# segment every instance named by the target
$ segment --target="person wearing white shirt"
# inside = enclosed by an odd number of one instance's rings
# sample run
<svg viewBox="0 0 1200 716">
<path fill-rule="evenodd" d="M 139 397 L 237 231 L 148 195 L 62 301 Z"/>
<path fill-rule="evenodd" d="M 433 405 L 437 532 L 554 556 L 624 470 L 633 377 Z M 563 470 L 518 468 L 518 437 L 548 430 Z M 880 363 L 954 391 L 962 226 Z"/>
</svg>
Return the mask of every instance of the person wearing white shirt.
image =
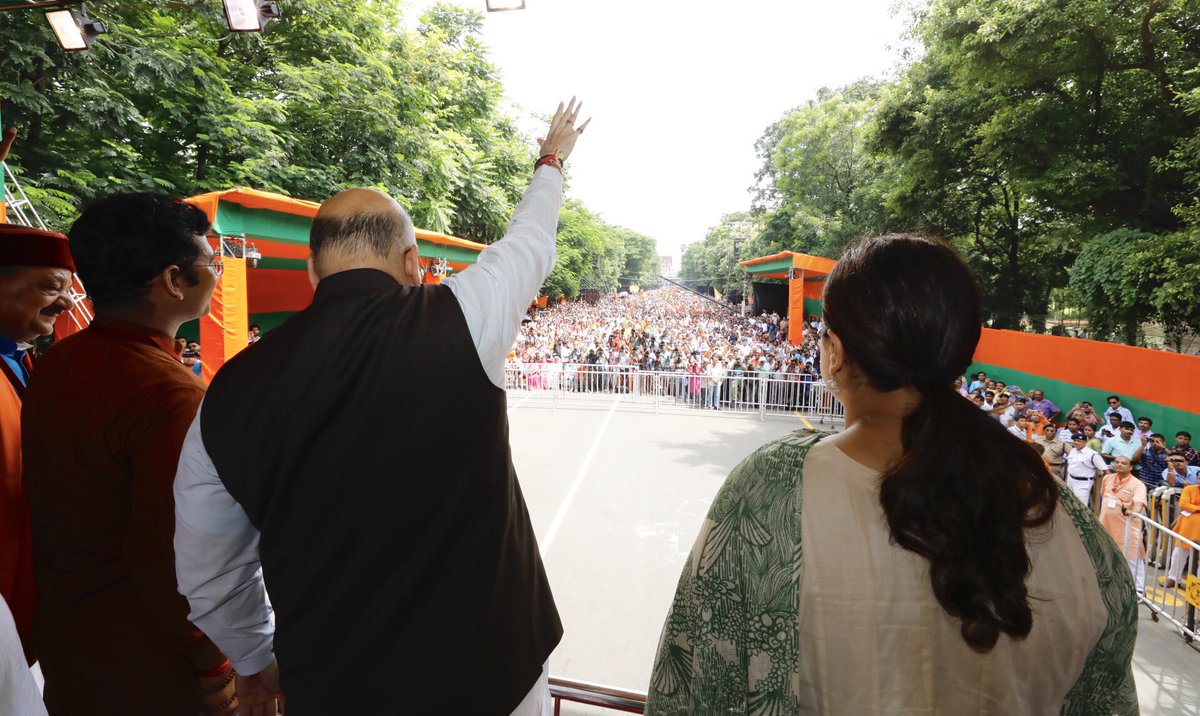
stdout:
<svg viewBox="0 0 1200 716">
<path fill-rule="evenodd" d="M 349 190 L 325 203 L 314 222 L 312 272 L 317 288 L 314 303 L 233 360 L 216 376 L 184 441 L 174 488 L 176 512 L 175 547 L 179 589 L 191 606 L 189 618 L 220 646 L 236 667 L 242 713 L 273 713 L 285 690 L 289 707 L 314 713 L 434 712 L 451 701 L 468 713 L 548 714 L 548 655 L 563 633 L 509 454 L 504 396 L 504 362 L 530 301 L 556 263 L 555 237 L 562 196 L 562 163 L 585 126 L 575 127 L 575 100 L 552 119 L 532 181 L 502 240 L 482 251 L 476 264 L 436 286 L 421 286 L 411 222 L 393 199 L 369 190 Z M 398 394 L 410 392 L 440 362 L 446 378 L 470 389 L 472 397 L 459 396 L 454 409 L 483 422 L 472 453 L 447 462 L 442 451 L 454 427 L 412 415 L 424 410 L 392 404 Z M 289 370 L 313 387 L 291 416 L 288 430 L 326 438 L 272 441 L 247 451 L 226 432 L 246 429 L 267 415 L 286 414 Z M 330 355 L 345 356 L 343 341 L 356 342 L 355 370 L 316 378 Z M 307 361 L 287 361 L 297 345 Z M 244 400 L 250 387 L 269 399 Z M 279 640 L 272 617 L 272 603 L 279 613 Z M 273 587 L 269 603 L 263 574 Z"/>
<path fill-rule="evenodd" d="M 1023 441 L 1028 441 L 1027 428 L 1027 420 L 1025 414 L 1021 413 L 1016 415 L 1011 424 L 1007 429 L 1009 433 Z"/>
<path fill-rule="evenodd" d="M 0 716 L 46 716 L 47 712 L 37 683 L 27 663 L 12 614 L 5 600 L 0 597 Z"/>
<path fill-rule="evenodd" d="M 1132 423 L 1132 421 L 1123 421 L 1119 413 L 1116 412 L 1106 413 L 1106 424 L 1097 426 L 1097 436 L 1103 441 L 1120 435 L 1120 427 L 1122 422 L 1128 422 Z"/>
<path fill-rule="evenodd" d="M 1057 432 L 1056 439 L 1057 439 L 1068 445 L 1072 442 L 1074 433 L 1081 432 L 1081 427 L 1078 420 L 1074 418 L 1069 418 L 1066 423 L 1065 427 L 1059 428 Z"/>
<path fill-rule="evenodd" d="M 1132 412 L 1127 408 L 1122 406 L 1120 397 L 1115 395 L 1111 395 L 1107 397 L 1108 407 L 1103 413 L 1106 420 L 1111 413 L 1117 413 L 1120 417 L 1119 422 L 1126 422 L 1135 423 Z"/>
<path fill-rule="evenodd" d="M 1087 446 L 1087 437 L 1081 433 L 1076 433 L 1072 438 L 1072 448 L 1066 457 L 1067 469 L 1067 485 L 1083 504 L 1091 508 L 1091 495 L 1097 473 L 1107 472 L 1108 466 L 1100 455 Z"/>
</svg>

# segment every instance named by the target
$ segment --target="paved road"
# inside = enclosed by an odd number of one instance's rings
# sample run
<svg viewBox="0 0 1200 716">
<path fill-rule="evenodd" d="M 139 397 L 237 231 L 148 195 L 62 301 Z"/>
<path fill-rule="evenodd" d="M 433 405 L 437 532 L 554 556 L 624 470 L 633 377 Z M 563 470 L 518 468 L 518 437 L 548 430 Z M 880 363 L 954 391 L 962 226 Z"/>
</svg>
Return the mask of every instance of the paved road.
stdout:
<svg viewBox="0 0 1200 716">
<path fill-rule="evenodd" d="M 514 458 L 566 630 L 563 641 L 550 660 L 552 674 L 642 691 L 646 690 L 659 633 L 680 572 L 710 501 L 732 467 L 758 446 L 803 425 L 798 418 L 758 419 L 702 413 L 688 415 L 634 413 L 611 409 L 582 410 L 536 407 L 515 397 L 510 413 Z M 1166 623 L 1153 623 L 1143 609 L 1134 667 L 1143 714 L 1200 714 L 1200 651 L 1184 643 Z M 563 714 L 614 714 L 587 707 L 563 705 Z"/>
</svg>

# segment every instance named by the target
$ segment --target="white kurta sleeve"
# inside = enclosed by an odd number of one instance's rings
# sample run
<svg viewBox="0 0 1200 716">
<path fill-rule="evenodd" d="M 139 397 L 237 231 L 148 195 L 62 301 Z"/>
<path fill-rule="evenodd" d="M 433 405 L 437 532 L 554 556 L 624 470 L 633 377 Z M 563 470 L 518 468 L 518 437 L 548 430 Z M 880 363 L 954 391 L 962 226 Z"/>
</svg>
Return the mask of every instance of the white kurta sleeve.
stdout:
<svg viewBox="0 0 1200 716">
<path fill-rule="evenodd" d="M 188 599 L 190 609 L 189 620 L 204 632 L 230 660 L 239 674 L 252 675 L 268 667 L 274 658 L 272 612 L 263 583 L 258 549 L 260 536 L 241 507 L 226 490 L 204 445 L 200 428 L 201 406 L 185 437 L 174 485 L 176 520 L 174 542 L 179 592 Z"/>
<path fill-rule="evenodd" d="M 520 204 L 516 207 L 505 237 L 482 252 L 476 263 L 445 281 L 460 304 L 482 364 L 490 380 L 499 387 L 504 388 L 504 361 L 515 340 L 525 313 L 543 283 L 553 269 L 556 261 L 556 230 L 562 195 L 562 175 L 557 169 L 545 166 L 537 170 Z"/>
</svg>

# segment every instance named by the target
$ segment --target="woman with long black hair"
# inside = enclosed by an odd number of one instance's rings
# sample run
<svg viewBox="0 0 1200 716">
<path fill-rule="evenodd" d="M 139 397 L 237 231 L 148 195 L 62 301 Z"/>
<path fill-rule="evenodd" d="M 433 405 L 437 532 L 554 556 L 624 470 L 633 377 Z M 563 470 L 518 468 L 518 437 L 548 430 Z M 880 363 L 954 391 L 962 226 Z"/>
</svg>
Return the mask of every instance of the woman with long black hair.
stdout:
<svg viewBox="0 0 1200 716">
<path fill-rule="evenodd" d="M 735 469 L 715 499 L 682 576 L 659 644 L 648 702 L 647 714 L 1054 714 L 1137 714 L 1130 660 L 1136 635 L 1136 600 L 1126 561 L 1086 508 L 1062 489 L 1030 447 L 954 391 L 952 385 L 971 363 L 982 326 L 978 285 L 958 255 L 943 242 L 902 234 L 862 240 L 850 247 L 826 281 L 820 349 L 823 380 L 846 407 L 846 429 L 835 435 L 797 432 L 760 448 Z"/>
</svg>

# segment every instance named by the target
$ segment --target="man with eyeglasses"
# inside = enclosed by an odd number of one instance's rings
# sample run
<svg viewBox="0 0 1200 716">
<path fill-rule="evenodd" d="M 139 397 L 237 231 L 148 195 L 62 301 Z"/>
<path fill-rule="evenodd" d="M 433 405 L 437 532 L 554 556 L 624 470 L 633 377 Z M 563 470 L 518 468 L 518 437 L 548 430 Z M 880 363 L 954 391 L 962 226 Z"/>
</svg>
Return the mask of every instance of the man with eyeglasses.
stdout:
<svg viewBox="0 0 1200 716">
<path fill-rule="evenodd" d="M 5 224 L 0 226 L 0 370 L 5 375 L 0 380 L 0 595 L 11 609 L 27 662 L 34 663 L 32 633 L 34 610 L 34 581 L 29 516 L 21 452 L 21 405 L 32 371 L 31 344 L 38 338 L 52 333 L 57 317 L 73 305 L 69 295 L 74 267 L 65 235 Z"/>
<path fill-rule="evenodd" d="M 1186 486 L 1200 484 L 1200 467 L 1189 465 L 1183 452 L 1177 448 L 1171 450 L 1166 460 L 1166 467 L 1161 473 L 1161 483 L 1150 494 L 1151 500 L 1159 505 L 1157 519 L 1167 525 L 1171 525 L 1175 519 L 1178 506 L 1176 499 Z M 1161 563 L 1163 561 L 1156 553 L 1157 561 Z"/>
<path fill-rule="evenodd" d="M 69 232 L 71 250 L 97 318 L 84 330 L 59 342 L 41 359 L 26 391 L 23 409 L 25 465 L 34 540 L 34 566 L 38 596 L 35 644 L 45 680 L 45 702 L 51 714 L 151 714 L 169 716 L 234 713 L 237 708 L 233 671 L 224 655 L 188 619 L 188 602 L 178 593 L 172 540 L 174 528 L 173 479 L 184 437 L 206 386 L 180 362 L 173 340 L 183 322 L 205 315 L 222 267 L 206 239 L 209 219 L 195 207 L 160 194 L 121 194 L 98 200 L 84 210 Z"/>
<path fill-rule="evenodd" d="M 1105 419 L 1108 419 L 1109 415 L 1115 413 L 1119 415 L 1119 422 L 1127 422 L 1134 423 L 1134 417 L 1131 411 L 1127 408 L 1122 406 L 1120 397 L 1116 395 L 1111 395 L 1107 397 L 1108 407 L 1105 411 L 1104 414 Z"/>
<path fill-rule="evenodd" d="M 1167 460 L 1167 466 L 1162 473 L 1162 484 L 1167 487 L 1181 489 L 1188 484 L 1200 484 L 1200 467 L 1190 465 L 1180 450 L 1172 450 Z"/>
</svg>

